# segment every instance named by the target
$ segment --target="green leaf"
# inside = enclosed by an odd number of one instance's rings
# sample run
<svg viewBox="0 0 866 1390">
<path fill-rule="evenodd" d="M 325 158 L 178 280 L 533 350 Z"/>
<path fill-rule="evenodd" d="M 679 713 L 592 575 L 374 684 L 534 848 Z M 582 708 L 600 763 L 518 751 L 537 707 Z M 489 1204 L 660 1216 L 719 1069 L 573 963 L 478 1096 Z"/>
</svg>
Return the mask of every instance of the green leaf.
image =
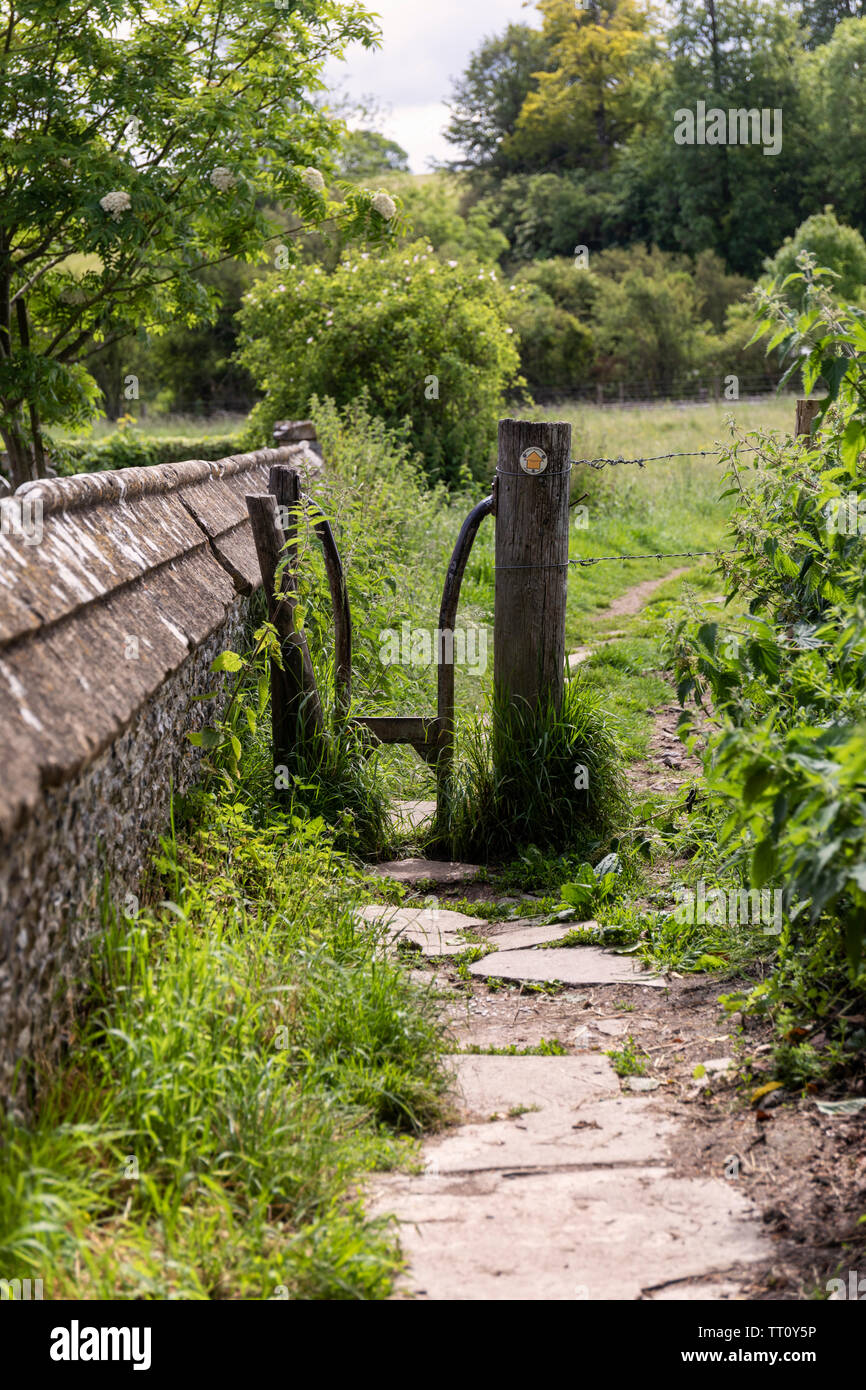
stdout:
<svg viewBox="0 0 866 1390">
<path fill-rule="evenodd" d="M 750 805 L 761 796 L 764 791 L 774 783 L 774 770 L 759 766 L 751 771 L 746 778 L 743 788 L 743 800 L 746 805 Z"/>
<path fill-rule="evenodd" d="M 857 465 L 860 453 L 866 448 L 866 425 L 855 418 L 849 422 L 844 432 L 840 452 L 843 463 L 853 470 Z"/>
<path fill-rule="evenodd" d="M 705 953 L 698 957 L 691 969 L 693 972 L 709 971 L 724 968 L 729 963 L 722 958 L 714 955 Z"/>
<path fill-rule="evenodd" d="M 752 858 L 752 877 L 755 888 L 761 888 L 772 875 L 775 867 L 776 857 L 774 845 L 769 838 L 765 838 L 755 848 Z"/>
<path fill-rule="evenodd" d="M 226 650 L 216 657 L 211 666 L 211 671 L 215 673 L 221 671 L 236 672 L 244 668 L 245 662 L 238 654 L 230 650 Z"/>
</svg>

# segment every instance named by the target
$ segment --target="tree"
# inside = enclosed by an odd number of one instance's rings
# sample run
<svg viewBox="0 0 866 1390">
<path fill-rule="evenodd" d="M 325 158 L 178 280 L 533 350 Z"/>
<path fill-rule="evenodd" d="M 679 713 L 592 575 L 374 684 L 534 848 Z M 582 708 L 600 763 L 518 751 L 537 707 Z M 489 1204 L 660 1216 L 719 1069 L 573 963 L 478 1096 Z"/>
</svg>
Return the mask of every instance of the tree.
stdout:
<svg viewBox="0 0 866 1390">
<path fill-rule="evenodd" d="M 385 174 L 399 172 L 409 172 L 409 158 L 407 152 L 396 142 L 373 130 L 360 129 L 348 132 L 344 139 L 338 158 L 339 171 L 345 179 L 360 182 Z"/>
<path fill-rule="evenodd" d="M 866 17 L 866 2 L 862 0 L 802 0 L 802 19 L 809 31 L 809 47 L 818 47 L 831 39 L 837 26 L 846 19 Z"/>
<path fill-rule="evenodd" d="M 768 247 L 778 245 L 801 218 L 813 139 L 808 101 L 802 90 L 806 61 L 796 20 L 779 0 L 680 0 L 676 21 L 668 36 L 670 64 L 659 100 L 660 118 L 637 136 L 628 153 L 633 218 L 638 207 L 650 238 L 662 247 L 696 254 L 707 248 L 715 250 L 735 272 L 756 275 Z M 781 140 L 778 152 L 767 155 L 761 142 L 675 143 L 672 137 L 679 111 L 696 112 L 698 101 L 710 109 L 766 112 Z"/>
<path fill-rule="evenodd" d="M 351 189 L 340 204 L 328 202 L 321 172 L 336 137 L 334 120 L 313 104 L 323 62 L 354 40 L 370 47 L 377 37 L 371 18 L 354 0 L 286 0 L 277 7 L 254 0 L 107 0 L 91 6 L 64 4 L 57 0 L 0 1 L 0 425 L 16 485 L 44 472 L 43 426 L 84 422 L 94 413 L 98 389 L 87 364 L 94 354 L 143 327 L 156 332 L 174 320 L 190 325 L 215 314 L 217 290 L 203 282 L 201 272 L 229 257 L 250 261 L 294 253 L 269 241 L 275 230 L 261 209 L 269 201 L 291 207 L 304 225 L 335 218 L 351 233 L 386 237 L 394 206 Z"/>
<path fill-rule="evenodd" d="M 523 261 L 573 254 L 577 245 L 585 245 L 593 252 L 598 246 L 631 239 L 621 222 L 621 201 L 618 180 L 598 171 L 590 173 L 575 171 L 509 175 L 480 202 L 479 206 L 505 234 L 515 259 Z"/>
<path fill-rule="evenodd" d="M 514 132 L 527 95 L 534 87 L 535 75 L 546 67 L 549 60 L 549 49 L 544 35 L 526 25 L 510 24 L 502 36 L 487 39 L 472 57 L 464 75 L 455 85 L 450 103 L 452 115 L 445 133 L 447 140 L 463 150 L 463 158 L 454 161 L 451 168 L 477 175 L 491 172 L 498 176 L 517 167 L 512 152 L 506 150 L 506 141 Z"/>
<path fill-rule="evenodd" d="M 807 57 L 805 87 L 812 115 L 812 135 L 808 174 L 808 181 L 816 209 L 831 202 L 842 220 L 866 232 L 866 164 L 863 153 L 866 142 L 866 22 L 865 18 L 848 20 L 840 24 L 828 41 Z"/>
<path fill-rule="evenodd" d="M 550 71 L 538 73 L 536 89 L 528 92 L 513 132 L 505 140 L 506 151 L 540 166 L 558 165 L 573 169 L 609 170 L 618 151 L 640 119 L 647 85 L 643 73 L 655 54 L 649 16 L 631 0 L 588 0 L 579 8 L 570 0 L 538 0 L 543 19 L 543 35 L 550 50 Z"/>
</svg>

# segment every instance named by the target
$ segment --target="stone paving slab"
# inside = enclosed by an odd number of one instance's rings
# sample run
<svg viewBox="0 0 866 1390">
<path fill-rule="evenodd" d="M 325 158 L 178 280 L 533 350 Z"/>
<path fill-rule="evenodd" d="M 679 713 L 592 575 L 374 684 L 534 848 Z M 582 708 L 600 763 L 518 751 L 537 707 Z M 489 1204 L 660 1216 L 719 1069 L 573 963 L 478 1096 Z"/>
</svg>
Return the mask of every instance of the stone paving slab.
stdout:
<svg viewBox="0 0 866 1390">
<path fill-rule="evenodd" d="M 702 1280 L 691 1283 L 684 1283 L 678 1280 L 655 1289 L 645 1286 L 644 1298 L 648 1301 L 721 1301 L 742 1299 L 742 1293 L 739 1285 L 728 1281 L 724 1282 Z"/>
<path fill-rule="evenodd" d="M 675 1131 L 670 1121 L 653 1118 L 653 1102 L 625 1097 L 607 1058 L 595 1056 L 463 1056 L 455 1058 L 457 1087 L 468 1122 L 426 1149 L 426 1172 L 443 1175 L 508 1168 L 554 1168 L 573 1165 L 665 1163 L 664 1139 Z M 508 1115 L 517 1109 L 525 1113 Z"/>
<path fill-rule="evenodd" d="M 357 916 L 369 924 L 381 923 L 389 941 L 406 940 L 417 946 L 424 955 L 432 958 L 460 953 L 471 948 L 472 944 L 463 939 L 459 932 L 470 930 L 475 931 L 485 925 L 484 919 L 472 918 L 454 911 L 440 908 L 400 908 L 385 904 L 374 904 L 359 909 Z"/>
<path fill-rule="evenodd" d="M 689 1297 L 687 1281 L 771 1257 L 773 1248 L 747 1200 L 723 1180 L 674 1178 L 665 1168 L 648 1166 L 539 1172 L 506 1176 L 507 1170 L 450 1176 L 390 1175 L 380 1185 L 369 1214 L 397 1213 L 401 1240 L 410 1267 L 398 1286 L 399 1294 L 434 1300 L 494 1301 L 635 1300 L 654 1285 L 677 1284 L 679 1298 Z"/>
<path fill-rule="evenodd" d="M 540 950 L 497 951 L 469 966 L 470 974 L 482 977 L 518 981 L 541 982 L 559 981 L 565 984 L 584 985 L 624 984 L 661 988 L 666 987 L 664 979 L 639 969 L 635 961 L 592 946 Z"/>
<path fill-rule="evenodd" d="M 437 806 L 436 801 L 426 801 L 422 800 L 406 801 L 393 802 L 393 809 L 399 822 L 411 829 L 417 829 L 434 818 Z"/>
<path fill-rule="evenodd" d="M 440 885 L 460 884 L 474 881 L 482 871 L 480 866 L 456 862 L 411 858 L 403 860 L 395 861 L 368 866 L 368 872 L 400 883 L 416 883 L 420 881 L 431 881 Z"/>
<path fill-rule="evenodd" d="M 575 924 L 544 926 L 525 921 L 517 920 L 511 923 L 495 924 L 485 929 L 482 934 L 489 943 L 496 946 L 498 952 L 526 949 L 563 940 L 573 928 Z M 595 924 L 587 923 L 581 925 L 589 929 Z"/>
</svg>

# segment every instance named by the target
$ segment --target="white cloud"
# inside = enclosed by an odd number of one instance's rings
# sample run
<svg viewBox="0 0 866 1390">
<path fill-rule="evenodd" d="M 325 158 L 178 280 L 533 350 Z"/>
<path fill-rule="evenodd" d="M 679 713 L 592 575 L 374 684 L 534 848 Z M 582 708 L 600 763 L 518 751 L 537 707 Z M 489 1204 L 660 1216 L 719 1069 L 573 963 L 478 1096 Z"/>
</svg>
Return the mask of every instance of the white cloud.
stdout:
<svg viewBox="0 0 866 1390">
<path fill-rule="evenodd" d="M 368 0 L 368 8 L 378 15 L 383 36 L 381 49 L 370 52 L 354 44 L 343 63 L 329 62 L 325 78 L 355 99 L 370 95 L 391 111 L 383 123 L 384 132 L 408 150 L 413 171 L 425 173 L 428 158 L 453 158 L 454 150 L 442 139 L 441 130 L 449 118 L 445 102 L 450 93 L 453 79 L 462 73 L 471 54 L 485 37 L 501 33 L 510 22 L 539 23 L 536 9 L 524 0 Z"/>
</svg>

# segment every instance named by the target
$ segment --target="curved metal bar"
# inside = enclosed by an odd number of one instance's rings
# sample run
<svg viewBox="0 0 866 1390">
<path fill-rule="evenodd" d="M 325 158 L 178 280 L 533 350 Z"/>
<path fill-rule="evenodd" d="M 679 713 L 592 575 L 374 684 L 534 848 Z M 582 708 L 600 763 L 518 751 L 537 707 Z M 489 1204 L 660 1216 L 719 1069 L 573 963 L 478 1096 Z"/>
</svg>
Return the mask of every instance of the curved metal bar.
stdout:
<svg viewBox="0 0 866 1390">
<path fill-rule="evenodd" d="M 335 705 L 339 717 L 346 718 L 351 702 L 352 655 L 352 624 L 349 597 L 341 558 L 329 521 L 323 517 L 314 521 L 314 527 L 323 547 L 324 560 L 331 596 L 335 627 Z"/>
<path fill-rule="evenodd" d="M 437 767 L 440 783 L 449 776 L 454 754 L 454 655 L 453 647 L 454 626 L 462 581 L 471 549 L 482 520 L 495 511 L 495 494 L 477 504 L 466 519 L 459 534 L 446 575 L 439 617 L 438 688 L 437 713 L 441 743 Z"/>
</svg>

